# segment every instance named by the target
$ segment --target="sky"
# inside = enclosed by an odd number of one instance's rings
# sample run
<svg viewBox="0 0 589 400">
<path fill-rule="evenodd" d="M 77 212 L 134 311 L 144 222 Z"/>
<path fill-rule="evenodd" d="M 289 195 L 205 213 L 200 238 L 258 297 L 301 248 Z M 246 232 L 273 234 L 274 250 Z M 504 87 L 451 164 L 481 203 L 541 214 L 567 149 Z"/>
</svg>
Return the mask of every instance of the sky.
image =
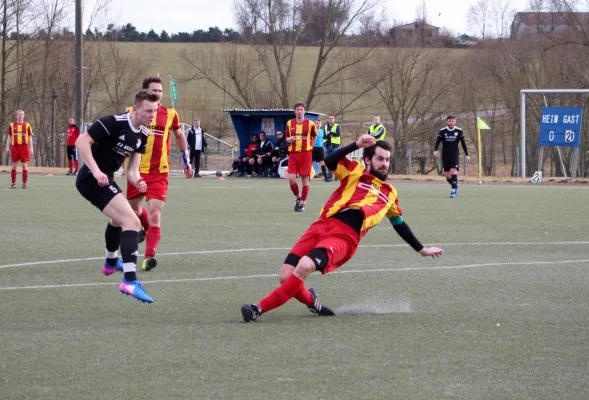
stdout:
<svg viewBox="0 0 589 400">
<path fill-rule="evenodd" d="M 146 32 L 153 28 L 158 34 L 165 29 L 168 33 L 191 32 L 198 29 L 206 29 L 211 26 L 217 26 L 222 29 L 229 28 L 236 28 L 233 15 L 233 0 L 112 0 L 108 18 L 117 25 L 122 25 L 130 22 L 140 31 Z M 448 28 L 452 33 L 459 34 L 467 32 L 474 33 L 468 26 L 466 14 L 470 6 L 478 0 L 425 0 L 430 23 L 436 26 Z M 417 7 L 421 4 L 423 0 L 383 0 L 382 7 L 390 24 L 394 21 L 410 23 L 415 20 Z M 529 0 L 511 0 L 512 7 L 518 11 L 524 11 L 528 6 Z"/>
</svg>

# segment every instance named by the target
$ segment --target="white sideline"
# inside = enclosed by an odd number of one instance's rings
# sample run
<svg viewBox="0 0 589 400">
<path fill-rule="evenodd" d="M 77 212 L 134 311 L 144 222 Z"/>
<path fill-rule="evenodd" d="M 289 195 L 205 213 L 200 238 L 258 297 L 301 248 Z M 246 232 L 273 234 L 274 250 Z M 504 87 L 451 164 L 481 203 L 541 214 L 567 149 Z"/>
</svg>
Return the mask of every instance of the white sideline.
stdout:
<svg viewBox="0 0 589 400">
<path fill-rule="evenodd" d="M 463 243 L 437 243 L 423 244 L 427 246 L 485 246 L 518 245 L 578 245 L 589 244 L 589 241 L 563 241 L 561 242 L 485 242 Z M 220 253 L 243 252 L 266 251 L 290 250 L 292 247 L 276 247 L 272 248 L 246 248 L 236 249 L 210 250 L 183 252 L 178 252 L 158 253 L 158 257 L 164 256 L 185 255 L 212 254 Z M 31 266 L 54 264 L 89 261 L 99 260 L 103 260 L 105 257 L 92 257 L 88 258 L 62 259 L 57 260 L 35 261 L 30 262 L 0 265 L 0 269 L 13 268 Z M 407 244 L 395 244 L 385 245 L 360 245 L 359 248 L 375 248 L 398 247 L 407 247 Z"/>
<path fill-rule="evenodd" d="M 435 270 L 464 269 L 498 266 L 531 265 L 544 264 L 542 265 L 557 264 L 564 264 L 585 263 L 589 262 L 589 258 L 584 260 L 567 260 L 545 261 L 512 262 L 504 263 L 495 263 L 473 264 L 454 266 L 444 266 L 405 268 L 369 269 L 363 270 L 334 271 L 335 274 L 348 274 L 389 272 Z M 173 283 L 196 282 L 243 279 L 262 278 L 276 278 L 278 274 L 264 274 L 262 275 L 228 276 L 197 278 L 191 278 L 167 280 L 160 280 L 142 281 L 143 284 L 148 283 Z M 40 289 L 66 288 L 79 287 L 91 287 L 109 285 L 119 285 L 119 282 L 101 283 L 62 284 L 58 285 L 40 285 L 13 287 L 0 287 L 0 291 L 11 291 L 17 290 Z"/>
</svg>

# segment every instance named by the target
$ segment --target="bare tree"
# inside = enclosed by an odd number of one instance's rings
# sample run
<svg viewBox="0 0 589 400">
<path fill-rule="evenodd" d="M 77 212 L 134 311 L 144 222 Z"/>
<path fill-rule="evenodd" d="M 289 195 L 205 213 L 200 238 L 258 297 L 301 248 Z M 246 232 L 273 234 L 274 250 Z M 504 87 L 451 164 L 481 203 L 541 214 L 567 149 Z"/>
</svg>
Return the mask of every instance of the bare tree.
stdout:
<svg viewBox="0 0 589 400">
<path fill-rule="evenodd" d="M 98 46 L 98 56 L 97 73 L 101 80 L 102 87 L 108 98 L 110 107 L 109 111 L 116 112 L 124 112 L 129 105 L 133 94 L 137 91 L 140 86 L 140 78 L 146 75 L 151 67 L 155 54 L 147 54 L 143 57 L 139 56 L 133 56 L 121 50 L 117 42 L 103 42 L 101 46 Z"/>
<path fill-rule="evenodd" d="M 493 37 L 499 39 L 508 38 L 510 34 L 510 26 L 516 13 L 515 9 L 513 9 L 509 0 L 492 0 L 491 5 L 492 33 Z"/>
<path fill-rule="evenodd" d="M 448 76 L 449 64 L 448 51 L 439 49 L 415 48 L 403 48 L 388 52 L 379 53 L 373 68 L 366 74 L 366 78 L 375 85 L 376 91 L 389 112 L 391 119 L 390 127 L 387 134 L 394 145 L 394 162 L 390 164 L 392 171 L 399 170 L 404 171 L 408 143 L 418 144 L 414 148 L 425 156 L 432 146 L 432 134 L 439 124 L 440 118 L 446 111 L 444 98 L 450 91 L 452 78 Z"/>
<path fill-rule="evenodd" d="M 203 79 L 224 92 L 238 104 L 248 106 L 253 102 L 247 88 L 258 78 L 263 78 L 271 91 L 270 102 L 276 100 L 279 106 L 289 108 L 295 99 L 304 97 L 309 108 L 322 97 L 336 94 L 340 90 L 342 77 L 346 76 L 348 70 L 369 60 L 372 55 L 374 46 L 367 48 L 354 48 L 349 35 L 355 28 L 376 6 L 379 0 L 243 0 L 235 3 L 236 17 L 243 38 L 254 55 L 253 59 L 239 54 L 240 50 L 230 49 L 215 60 L 208 55 L 183 52 L 181 56 L 187 63 L 195 68 L 195 73 L 190 79 Z M 313 65 L 308 85 L 296 87 L 292 82 L 294 70 L 302 58 Z M 299 48 L 303 43 L 316 46 L 313 56 Z M 343 108 L 357 100 L 357 96 L 351 96 Z M 197 67 L 198 62 L 208 58 L 207 62 Z M 219 67 L 223 69 L 223 74 L 218 73 Z M 347 53 L 342 49 L 351 49 Z"/>
<path fill-rule="evenodd" d="M 489 36 L 489 29 L 492 21 L 491 8 L 491 0 L 477 0 L 476 3 L 470 6 L 467 13 L 467 19 L 470 26 L 483 41 Z"/>
</svg>

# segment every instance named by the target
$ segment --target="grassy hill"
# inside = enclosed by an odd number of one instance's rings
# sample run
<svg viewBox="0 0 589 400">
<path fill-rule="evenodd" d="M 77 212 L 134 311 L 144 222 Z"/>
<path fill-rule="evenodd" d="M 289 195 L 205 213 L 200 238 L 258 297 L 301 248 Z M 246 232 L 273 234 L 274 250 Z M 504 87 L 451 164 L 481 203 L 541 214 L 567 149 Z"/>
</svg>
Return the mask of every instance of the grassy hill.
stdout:
<svg viewBox="0 0 589 400">
<path fill-rule="evenodd" d="M 217 112 L 225 108 L 240 107 L 228 96 L 224 95 L 223 90 L 204 80 L 191 79 L 195 74 L 194 68 L 181 58 L 181 53 L 194 54 L 200 52 L 215 67 L 219 80 L 223 69 L 219 55 L 224 44 L 203 43 L 116 43 L 121 54 L 129 54 L 151 64 L 149 70 L 154 74 L 158 73 L 167 80 L 169 74 L 177 80 L 179 101 L 175 105 L 183 120 L 189 121 L 194 117 Z M 319 49 L 315 47 L 299 47 L 296 52 L 292 83 L 292 94 L 297 99 L 305 99 L 315 67 Z M 380 103 L 376 93 L 370 93 L 357 103 L 354 110 L 343 115 L 346 121 L 370 121 L 375 112 L 386 115 L 387 111 L 383 104 L 374 105 Z M 357 87 L 350 87 L 351 82 L 346 82 L 336 89 L 337 93 L 324 96 L 312 107 L 314 111 L 327 113 L 340 108 L 340 104 L 348 102 Z M 236 46 L 243 57 L 255 62 L 256 54 L 248 45 Z M 460 49 L 440 49 L 439 52 L 451 52 L 451 57 L 460 57 L 470 50 Z M 267 78 L 263 74 L 260 80 L 261 91 L 271 91 Z M 166 82 L 164 97 L 164 103 L 171 104 L 169 89 Z M 400 51 L 394 48 L 380 48 L 375 50 L 375 54 L 386 52 Z M 98 93 L 98 101 L 105 101 L 106 97 Z M 143 78 L 138 76 L 137 83 Z M 226 86 L 231 84 L 226 80 Z M 332 62 L 336 62 L 335 57 Z"/>
</svg>

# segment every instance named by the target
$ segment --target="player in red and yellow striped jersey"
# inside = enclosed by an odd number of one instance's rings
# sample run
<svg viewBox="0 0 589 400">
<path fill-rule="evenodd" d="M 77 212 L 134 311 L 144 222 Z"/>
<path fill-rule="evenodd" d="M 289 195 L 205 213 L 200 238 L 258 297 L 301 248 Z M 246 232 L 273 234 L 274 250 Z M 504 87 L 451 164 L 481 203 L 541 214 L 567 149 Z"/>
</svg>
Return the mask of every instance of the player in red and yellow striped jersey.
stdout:
<svg viewBox="0 0 589 400">
<path fill-rule="evenodd" d="M 280 270 L 280 279 L 281 285 L 256 304 L 246 304 L 241 307 L 242 316 L 246 322 L 254 321 L 262 314 L 282 305 L 293 297 L 307 306 L 312 313 L 325 316 L 335 315 L 330 309 L 322 305 L 315 290 L 305 288 L 304 281 L 312 272 L 319 271 L 324 274 L 334 271 L 348 261 L 355 253 L 362 237 L 386 216 L 390 221 L 396 231 L 409 245 L 423 256 L 440 257 L 444 252 L 436 247 L 424 248 L 403 220 L 402 211 L 398 205 L 397 193 L 393 186 L 386 182 L 392 148 L 390 144 L 384 141 L 376 142 L 375 138 L 369 135 L 363 135 L 356 142 L 335 151 L 325 159 L 325 163 L 340 181 L 340 186 L 332 195 L 323 208 L 320 217 L 301 237 L 295 244 L 286 258 Z M 360 148 L 365 148 L 363 157 L 366 168 L 357 161 L 351 161 L 344 156 Z"/>
<path fill-rule="evenodd" d="M 11 189 L 16 189 L 17 166 L 19 161 L 22 166 L 22 188 L 25 189 L 27 188 L 28 175 L 27 162 L 30 161 L 30 157 L 34 154 L 32 138 L 33 134 L 31 125 L 23 120 L 25 115 L 24 110 L 16 110 L 16 121 L 11 123 L 8 128 L 6 146 L 5 151 L 10 153 L 12 162 L 11 179 Z"/>
<path fill-rule="evenodd" d="M 184 172 L 187 179 L 192 177 L 192 169 L 188 162 L 187 144 L 185 136 L 180 124 L 179 117 L 176 111 L 161 105 L 161 101 L 163 89 L 162 79 L 158 77 L 148 77 L 143 81 L 142 88 L 147 90 L 159 96 L 160 100 L 156 116 L 151 125 L 147 126 L 150 131 L 146 151 L 141 157 L 140 170 L 141 177 L 147 184 L 147 193 L 140 193 L 135 186 L 128 183 L 127 188 L 127 199 L 139 217 L 145 234 L 146 245 L 142 267 L 145 272 L 155 268 L 157 262 L 154 257 L 161 237 L 161 213 L 166 200 L 168 185 L 168 177 L 170 166 L 171 132 L 174 136 L 176 144 L 182 155 Z M 142 205 L 142 201 L 145 196 L 148 206 L 147 211 Z"/>
<path fill-rule="evenodd" d="M 312 151 L 317 133 L 317 129 L 313 121 L 305 118 L 306 105 L 302 101 L 294 105 L 295 118 L 288 121 L 286 127 L 286 140 L 289 145 L 288 149 L 289 153 L 288 164 L 288 177 L 291 190 L 296 198 L 294 210 L 298 212 L 304 212 L 307 199 L 310 187 L 310 178 L 312 166 Z M 301 176 L 302 182 L 302 192 L 299 197 L 299 188 L 296 179 L 297 174 Z"/>
</svg>

